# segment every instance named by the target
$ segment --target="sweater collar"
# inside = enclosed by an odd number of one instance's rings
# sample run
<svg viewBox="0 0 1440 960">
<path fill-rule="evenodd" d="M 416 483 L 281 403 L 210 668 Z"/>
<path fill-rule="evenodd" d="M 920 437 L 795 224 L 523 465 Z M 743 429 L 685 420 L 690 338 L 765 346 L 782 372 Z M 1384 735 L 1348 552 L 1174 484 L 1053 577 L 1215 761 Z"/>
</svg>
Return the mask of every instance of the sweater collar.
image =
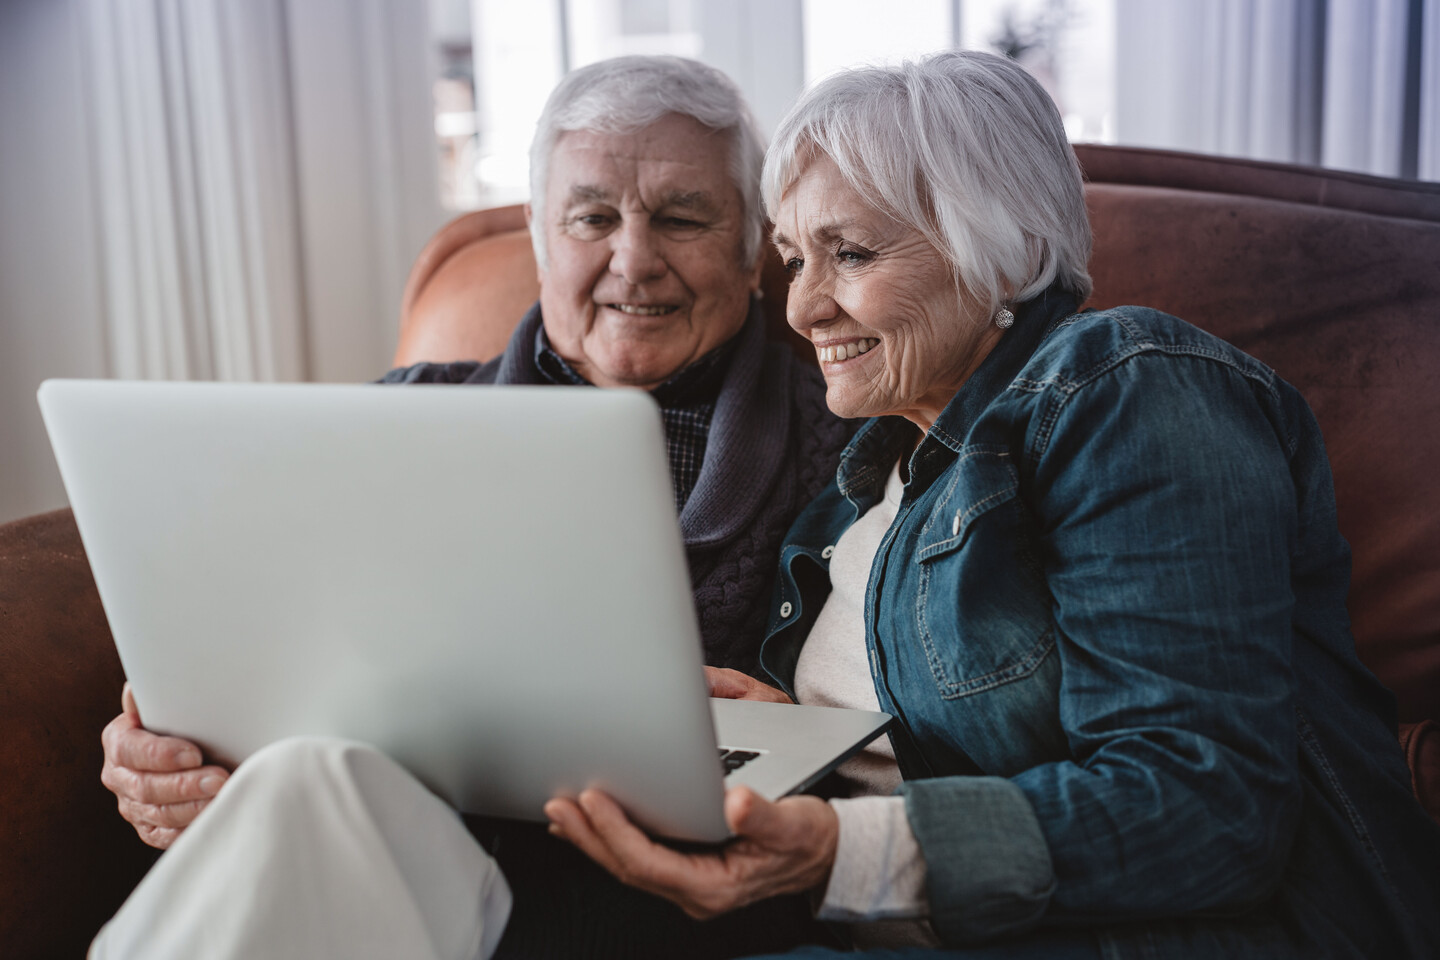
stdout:
<svg viewBox="0 0 1440 960">
<path fill-rule="evenodd" d="M 735 346 L 716 401 L 706 453 L 699 478 L 679 518 L 686 544 L 701 546 L 727 541 L 750 526 L 772 487 L 784 461 L 783 448 L 790 429 L 791 411 L 788 368 L 767 376 L 767 366 L 792 362 L 788 351 L 768 351 L 764 315 L 759 303 L 754 301 L 741 332 L 732 340 Z"/>
</svg>

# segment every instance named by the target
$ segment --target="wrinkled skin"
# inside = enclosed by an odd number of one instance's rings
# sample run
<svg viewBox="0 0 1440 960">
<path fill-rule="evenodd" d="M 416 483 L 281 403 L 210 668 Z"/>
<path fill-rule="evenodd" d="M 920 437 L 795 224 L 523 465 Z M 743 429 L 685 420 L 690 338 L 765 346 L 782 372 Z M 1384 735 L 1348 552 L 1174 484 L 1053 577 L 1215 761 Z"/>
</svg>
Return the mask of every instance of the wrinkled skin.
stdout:
<svg viewBox="0 0 1440 960">
<path fill-rule="evenodd" d="M 144 729 L 130 685 L 126 683 L 122 693 L 122 711 L 101 733 L 104 760 L 101 782 L 116 795 L 121 816 L 134 827 L 144 843 L 166 850 L 213 798 L 229 776 L 223 767 L 203 764 L 202 752 L 195 744 L 179 738 L 159 736 Z"/>
<path fill-rule="evenodd" d="M 688 117 L 672 114 L 631 135 L 572 130 L 560 136 L 551 155 L 544 211 L 547 265 L 539 270 L 544 326 L 553 348 L 594 385 L 653 388 L 734 336 L 746 320 L 751 292 L 759 289 L 760 260 L 743 262 L 744 210 L 741 195 L 731 178 L 728 139 Z"/>
<path fill-rule="evenodd" d="M 795 183 L 781 197 L 773 236 L 792 278 L 787 301 L 787 322 L 815 345 L 827 386 L 827 404 L 841 417 L 903 416 L 925 431 L 1003 335 L 971 296 L 957 283 L 946 259 L 921 233 L 881 212 L 850 186 L 832 160 L 822 155 L 812 157 Z"/>
</svg>

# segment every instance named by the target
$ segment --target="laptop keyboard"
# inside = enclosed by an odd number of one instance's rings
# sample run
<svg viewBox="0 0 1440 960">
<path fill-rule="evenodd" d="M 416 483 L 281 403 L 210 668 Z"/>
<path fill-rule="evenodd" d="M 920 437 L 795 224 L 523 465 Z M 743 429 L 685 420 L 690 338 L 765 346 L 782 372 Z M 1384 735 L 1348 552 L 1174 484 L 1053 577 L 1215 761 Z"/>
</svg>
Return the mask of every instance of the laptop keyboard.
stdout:
<svg viewBox="0 0 1440 960">
<path fill-rule="evenodd" d="M 724 770 L 727 775 L 760 755 L 760 751 L 751 751 L 721 747 L 719 751 Z"/>
</svg>

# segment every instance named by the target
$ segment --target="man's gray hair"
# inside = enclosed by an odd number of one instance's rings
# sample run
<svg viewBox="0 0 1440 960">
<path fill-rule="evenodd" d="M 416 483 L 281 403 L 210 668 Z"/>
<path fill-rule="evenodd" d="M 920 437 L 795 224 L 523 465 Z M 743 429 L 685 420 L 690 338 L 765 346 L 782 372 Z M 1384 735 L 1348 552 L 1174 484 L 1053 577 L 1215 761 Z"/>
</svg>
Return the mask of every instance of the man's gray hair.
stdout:
<svg viewBox="0 0 1440 960">
<path fill-rule="evenodd" d="M 726 135 L 730 145 L 730 173 L 743 201 L 742 263 L 753 264 L 764 238 L 764 216 L 759 187 L 765 146 L 754 120 L 737 86 L 720 70 L 692 60 L 671 56 L 633 56 L 616 57 L 579 68 L 566 75 L 551 94 L 539 119 L 530 151 L 531 235 L 537 262 L 543 268 L 546 264 L 545 229 L 545 200 L 550 156 L 562 132 L 589 131 L 611 134 L 634 133 L 670 114 L 681 114 Z"/>
<path fill-rule="evenodd" d="M 1088 269 L 1092 235 L 1085 206 L 1081 172 L 1055 105 L 1039 83 L 1014 62 L 992 54 L 968 51 L 940 54 L 892 68 L 865 68 L 835 74 L 807 92 L 779 125 L 765 163 L 762 195 L 773 215 L 784 192 L 794 184 L 815 152 L 831 157 L 848 183 L 877 208 L 919 231 L 949 262 L 958 280 L 993 315 L 1002 302 L 1029 300 L 1057 279 L 1084 301 L 1092 287 Z"/>
</svg>

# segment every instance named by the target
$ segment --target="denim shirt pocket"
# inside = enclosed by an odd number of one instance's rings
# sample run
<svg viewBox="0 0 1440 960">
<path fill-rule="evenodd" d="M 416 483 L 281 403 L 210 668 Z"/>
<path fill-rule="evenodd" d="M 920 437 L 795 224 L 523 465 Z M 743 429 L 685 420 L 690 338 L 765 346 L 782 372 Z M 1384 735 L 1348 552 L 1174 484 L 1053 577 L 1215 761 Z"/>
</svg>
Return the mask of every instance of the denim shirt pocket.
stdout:
<svg viewBox="0 0 1440 960">
<path fill-rule="evenodd" d="M 940 695 L 946 699 L 963 698 L 1032 676 L 1054 649 L 1053 621 L 1035 534 L 1021 497 L 1017 472 L 1005 448 L 969 445 L 951 470 L 953 476 L 919 532 L 915 558 L 918 565 L 916 616 L 921 642 Z"/>
</svg>

